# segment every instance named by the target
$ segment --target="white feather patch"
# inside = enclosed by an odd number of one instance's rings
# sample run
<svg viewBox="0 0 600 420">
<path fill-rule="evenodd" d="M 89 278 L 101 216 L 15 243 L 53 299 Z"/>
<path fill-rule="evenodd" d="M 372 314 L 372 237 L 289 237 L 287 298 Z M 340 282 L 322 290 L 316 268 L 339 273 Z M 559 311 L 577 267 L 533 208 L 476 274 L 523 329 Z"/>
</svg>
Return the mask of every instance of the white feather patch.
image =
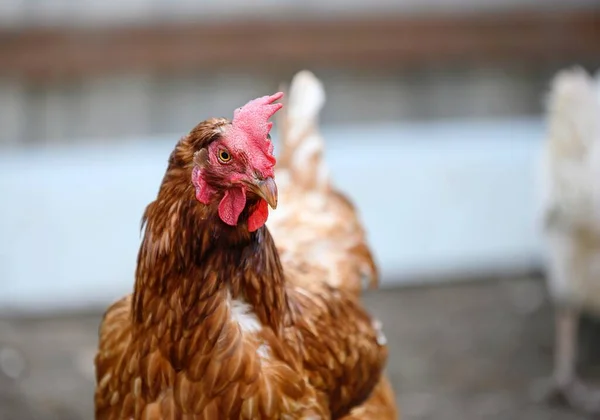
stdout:
<svg viewBox="0 0 600 420">
<path fill-rule="evenodd" d="M 249 303 L 242 299 L 233 299 L 230 297 L 228 301 L 231 309 L 231 318 L 238 323 L 243 333 L 254 333 L 260 331 L 262 328 L 260 321 Z"/>
<path fill-rule="evenodd" d="M 382 346 L 386 345 L 387 343 L 387 339 L 382 329 L 382 324 L 380 320 L 376 319 L 374 319 L 372 323 L 374 329 L 376 330 L 377 334 L 377 343 Z"/>
<path fill-rule="evenodd" d="M 257 353 L 261 358 L 266 359 L 270 357 L 270 347 L 266 344 L 261 344 L 258 349 L 257 352 Z"/>
</svg>

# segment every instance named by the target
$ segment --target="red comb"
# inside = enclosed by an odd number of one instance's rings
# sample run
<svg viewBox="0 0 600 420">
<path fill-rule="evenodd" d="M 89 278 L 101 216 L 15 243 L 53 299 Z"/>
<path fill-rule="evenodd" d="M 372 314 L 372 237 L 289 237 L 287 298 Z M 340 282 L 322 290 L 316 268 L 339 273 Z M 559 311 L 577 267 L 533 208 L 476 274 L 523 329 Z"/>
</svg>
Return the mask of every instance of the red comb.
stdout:
<svg viewBox="0 0 600 420">
<path fill-rule="evenodd" d="M 273 125 L 269 120 L 278 110 L 282 108 L 283 104 L 274 102 L 283 97 L 283 93 L 279 92 L 269 96 L 265 96 L 252 100 L 242 107 L 235 110 L 232 122 L 232 129 L 230 132 L 231 139 L 237 142 L 245 140 L 246 144 L 250 143 L 261 150 L 265 155 L 267 159 L 271 162 L 271 166 L 275 163 L 275 159 L 272 154 L 273 152 L 273 144 L 267 137 Z M 264 166 L 265 162 L 259 166 Z"/>
<path fill-rule="evenodd" d="M 234 113 L 232 124 L 235 128 L 243 131 L 251 137 L 265 139 L 272 127 L 273 123 L 268 121 L 270 117 L 276 113 L 283 105 L 280 103 L 272 103 L 278 100 L 283 96 L 283 92 L 279 92 L 270 96 L 265 96 L 252 100 L 242 107 L 237 109 Z"/>
</svg>

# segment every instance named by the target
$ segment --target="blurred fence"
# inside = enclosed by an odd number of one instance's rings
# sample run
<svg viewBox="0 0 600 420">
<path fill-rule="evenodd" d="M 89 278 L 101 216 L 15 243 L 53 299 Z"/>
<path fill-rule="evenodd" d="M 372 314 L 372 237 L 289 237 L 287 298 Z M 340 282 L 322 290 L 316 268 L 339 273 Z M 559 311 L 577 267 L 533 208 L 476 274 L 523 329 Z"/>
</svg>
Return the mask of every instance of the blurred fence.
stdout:
<svg viewBox="0 0 600 420">
<path fill-rule="evenodd" d="M 525 9 L 541 10 L 580 9 L 585 10 L 597 6 L 596 0 L 571 0 L 567 2 L 559 0 L 509 0 L 489 1 L 467 0 L 380 0 L 369 2 L 357 0 L 257 0 L 250 2 L 243 0 L 205 0 L 196 2 L 185 0 L 84 0 L 3 0 L 0 4 L 0 25 L 7 26 L 38 25 L 84 26 L 89 25 L 115 25 L 145 22 L 163 22 L 167 20 L 196 20 L 207 21 L 217 19 L 298 19 L 365 15 L 437 13 L 494 12 L 506 10 Z"/>
<path fill-rule="evenodd" d="M 600 59 L 600 6 L 596 1 L 510 0 L 483 2 L 472 0 L 382 0 L 366 4 L 358 1 L 282 1 L 228 2 L 146 1 L 4 0 L 0 6 L 0 147 L 32 144 L 49 145 L 97 139 L 117 141 L 129 137 L 186 131 L 198 121 L 209 115 L 226 115 L 243 100 L 274 90 L 301 68 L 313 69 L 327 86 L 329 101 L 323 116 L 323 123 L 338 123 L 519 116 L 541 113 L 542 96 L 551 74 L 560 67 L 574 63 L 597 65 Z"/>
<path fill-rule="evenodd" d="M 150 74 L 101 76 L 77 81 L 66 81 L 39 87 L 26 81 L 0 83 L 0 147 L 33 144 L 48 146 L 84 141 L 123 142 L 129 138 L 167 133 L 186 133 L 200 120 L 212 115 L 229 116 L 233 110 L 247 100 L 276 90 L 280 81 L 290 80 L 291 75 L 271 71 L 264 74 L 253 73 L 245 74 L 230 72 L 200 74 L 175 78 Z M 539 114 L 542 102 L 538 92 L 543 90 L 547 77 L 540 77 L 537 73 L 486 68 L 449 71 L 398 72 L 391 74 L 376 72 L 369 74 L 353 72 L 315 71 L 325 84 L 329 96 L 322 120 L 324 124 L 368 123 L 448 118 L 480 118 L 503 117 Z"/>
</svg>

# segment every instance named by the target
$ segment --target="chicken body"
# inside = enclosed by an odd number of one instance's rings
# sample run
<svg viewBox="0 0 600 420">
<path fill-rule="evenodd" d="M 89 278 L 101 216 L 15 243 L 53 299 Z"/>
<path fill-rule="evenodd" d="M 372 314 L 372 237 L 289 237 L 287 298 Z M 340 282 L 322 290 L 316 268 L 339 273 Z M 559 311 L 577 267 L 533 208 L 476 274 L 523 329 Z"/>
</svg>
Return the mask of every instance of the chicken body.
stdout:
<svg viewBox="0 0 600 420">
<path fill-rule="evenodd" d="M 292 280 L 307 289 L 317 286 L 316 281 L 324 281 L 333 287 L 351 292 L 358 298 L 364 288 L 378 286 L 378 271 L 357 211 L 351 202 L 339 191 L 333 187 L 324 158 L 324 143 L 318 124 L 319 113 L 325 102 L 325 93 L 321 82 L 310 72 L 302 71 L 295 76 L 291 84 L 285 107 L 278 115 L 281 153 L 276 174 L 282 203 L 267 223 L 277 245 L 283 263 L 301 272 Z M 352 419 L 397 419 L 399 415 L 394 398 L 394 393 L 388 380 L 383 376 L 371 397 L 364 405 L 352 411 Z M 310 273 L 319 272 L 324 274 L 319 277 L 302 275 L 302 271 Z"/>
<path fill-rule="evenodd" d="M 208 180 L 217 200 L 204 205 L 197 201 L 206 197 L 190 181 L 199 166 L 204 170 L 211 164 L 206 157 L 212 146 L 225 147 L 229 135 L 236 127 L 224 119 L 212 119 L 200 124 L 178 143 L 172 155 L 156 200 L 148 206 L 144 215 L 145 229 L 138 259 L 134 292 L 108 308 L 100 328 L 100 340 L 96 363 L 97 383 L 95 401 L 97 419 L 294 419 L 365 418 L 367 412 L 380 419 L 381 402 L 388 404 L 393 395 L 386 381 L 379 382 L 388 355 L 380 325 L 365 312 L 356 293 L 335 285 L 321 265 L 312 263 L 311 259 L 290 261 L 278 248 L 266 226 L 250 230 L 250 219 L 261 203 L 251 190 L 244 198 L 247 203 L 236 225 L 222 222 L 232 217 L 221 204 L 227 200 L 228 191 L 220 192 L 218 188 L 229 188 L 214 172 Z M 264 138 L 247 143 L 264 149 Z M 251 151 L 229 150 L 247 156 Z M 238 160 L 248 166 L 252 157 Z M 360 405 L 373 400 L 375 405 Z"/>
<path fill-rule="evenodd" d="M 200 300 L 193 316 L 187 319 L 183 311 L 173 310 L 154 290 L 147 299 L 150 306 L 156 305 L 156 316 L 147 316 L 143 325 L 131 324 L 133 299 L 131 295 L 117 302 L 107 311 L 100 333 L 100 347 L 97 359 L 96 419 L 180 419 L 320 419 L 339 418 L 366 399 L 375 387 L 386 358 L 386 348 L 377 344 L 377 337 L 370 320 L 352 300 L 337 295 L 337 302 L 332 302 L 332 290 L 311 291 L 291 289 L 292 319 L 280 335 L 263 326 L 247 302 L 227 296 L 228 292 L 222 289 L 204 302 Z M 173 302 L 181 298 L 174 290 L 167 301 Z M 366 410 L 381 410 L 384 406 L 377 405 Z M 387 396 L 385 392 L 375 398 L 379 401 Z"/>
<path fill-rule="evenodd" d="M 554 79 L 548 109 L 548 137 L 542 155 L 541 201 L 546 245 L 547 280 L 550 293 L 556 304 L 556 337 L 555 360 L 552 394 L 559 393 L 575 408 L 590 412 L 600 412 L 600 394 L 579 382 L 575 371 L 577 348 L 577 334 L 578 322 L 581 311 L 600 316 L 600 183 L 600 82 L 591 78 L 581 69 L 575 68 L 560 72 Z"/>
</svg>

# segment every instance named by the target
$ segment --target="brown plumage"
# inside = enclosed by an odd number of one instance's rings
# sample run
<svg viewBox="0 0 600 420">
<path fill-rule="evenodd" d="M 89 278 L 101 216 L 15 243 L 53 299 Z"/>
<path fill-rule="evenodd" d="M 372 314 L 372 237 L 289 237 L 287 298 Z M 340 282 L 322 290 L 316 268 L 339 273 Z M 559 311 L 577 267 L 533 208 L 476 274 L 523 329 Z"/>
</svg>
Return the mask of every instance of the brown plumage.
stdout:
<svg viewBox="0 0 600 420">
<path fill-rule="evenodd" d="M 277 114 L 281 149 L 276 173 L 281 204 L 267 223 L 280 251 L 280 257 L 287 267 L 302 267 L 307 274 L 294 276 L 292 281 L 307 288 L 324 281 L 336 288 L 347 290 L 359 298 L 363 289 L 378 287 L 378 271 L 356 208 L 347 197 L 333 186 L 324 159 L 324 142 L 319 129 L 318 116 L 325 101 L 325 93 L 321 82 L 310 72 L 302 71 L 295 76 L 290 87 L 285 107 Z M 367 402 L 353 409 L 349 419 L 369 419 L 392 420 L 400 417 L 390 382 L 383 376 Z"/>
<path fill-rule="evenodd" d="M 222 119 L 211 119 L 201 123 L 176 144 L 155 201 L 144 212 L 144 234 L 138 257 L 134 292 L 111 306 L 106 313 L 99 331 L 100 340 L 96 363 L 95 415 L 97 419 L 213 419 L 218 418 L 249 419 L 342 418 L 369 398 L 380 378 L 388 354 L 376 324 L 362 308 L 356 294 L 322 281 L 305 282 L 296 279 L 322 276 L 323 272 L 301 264 L 285 265 L 265 224 L 264 200 L 275 206 L 277 202 L 273 181 L 270 143 L 257 135 L 270 129 L 270 125 L 242 119 L 267 117 L 277 110 L 271 103 L 280 96 L 259 99 L 252 112 L 246 112 L 250 104 L 240 110 L 232 122 Z"/>
</svg>

